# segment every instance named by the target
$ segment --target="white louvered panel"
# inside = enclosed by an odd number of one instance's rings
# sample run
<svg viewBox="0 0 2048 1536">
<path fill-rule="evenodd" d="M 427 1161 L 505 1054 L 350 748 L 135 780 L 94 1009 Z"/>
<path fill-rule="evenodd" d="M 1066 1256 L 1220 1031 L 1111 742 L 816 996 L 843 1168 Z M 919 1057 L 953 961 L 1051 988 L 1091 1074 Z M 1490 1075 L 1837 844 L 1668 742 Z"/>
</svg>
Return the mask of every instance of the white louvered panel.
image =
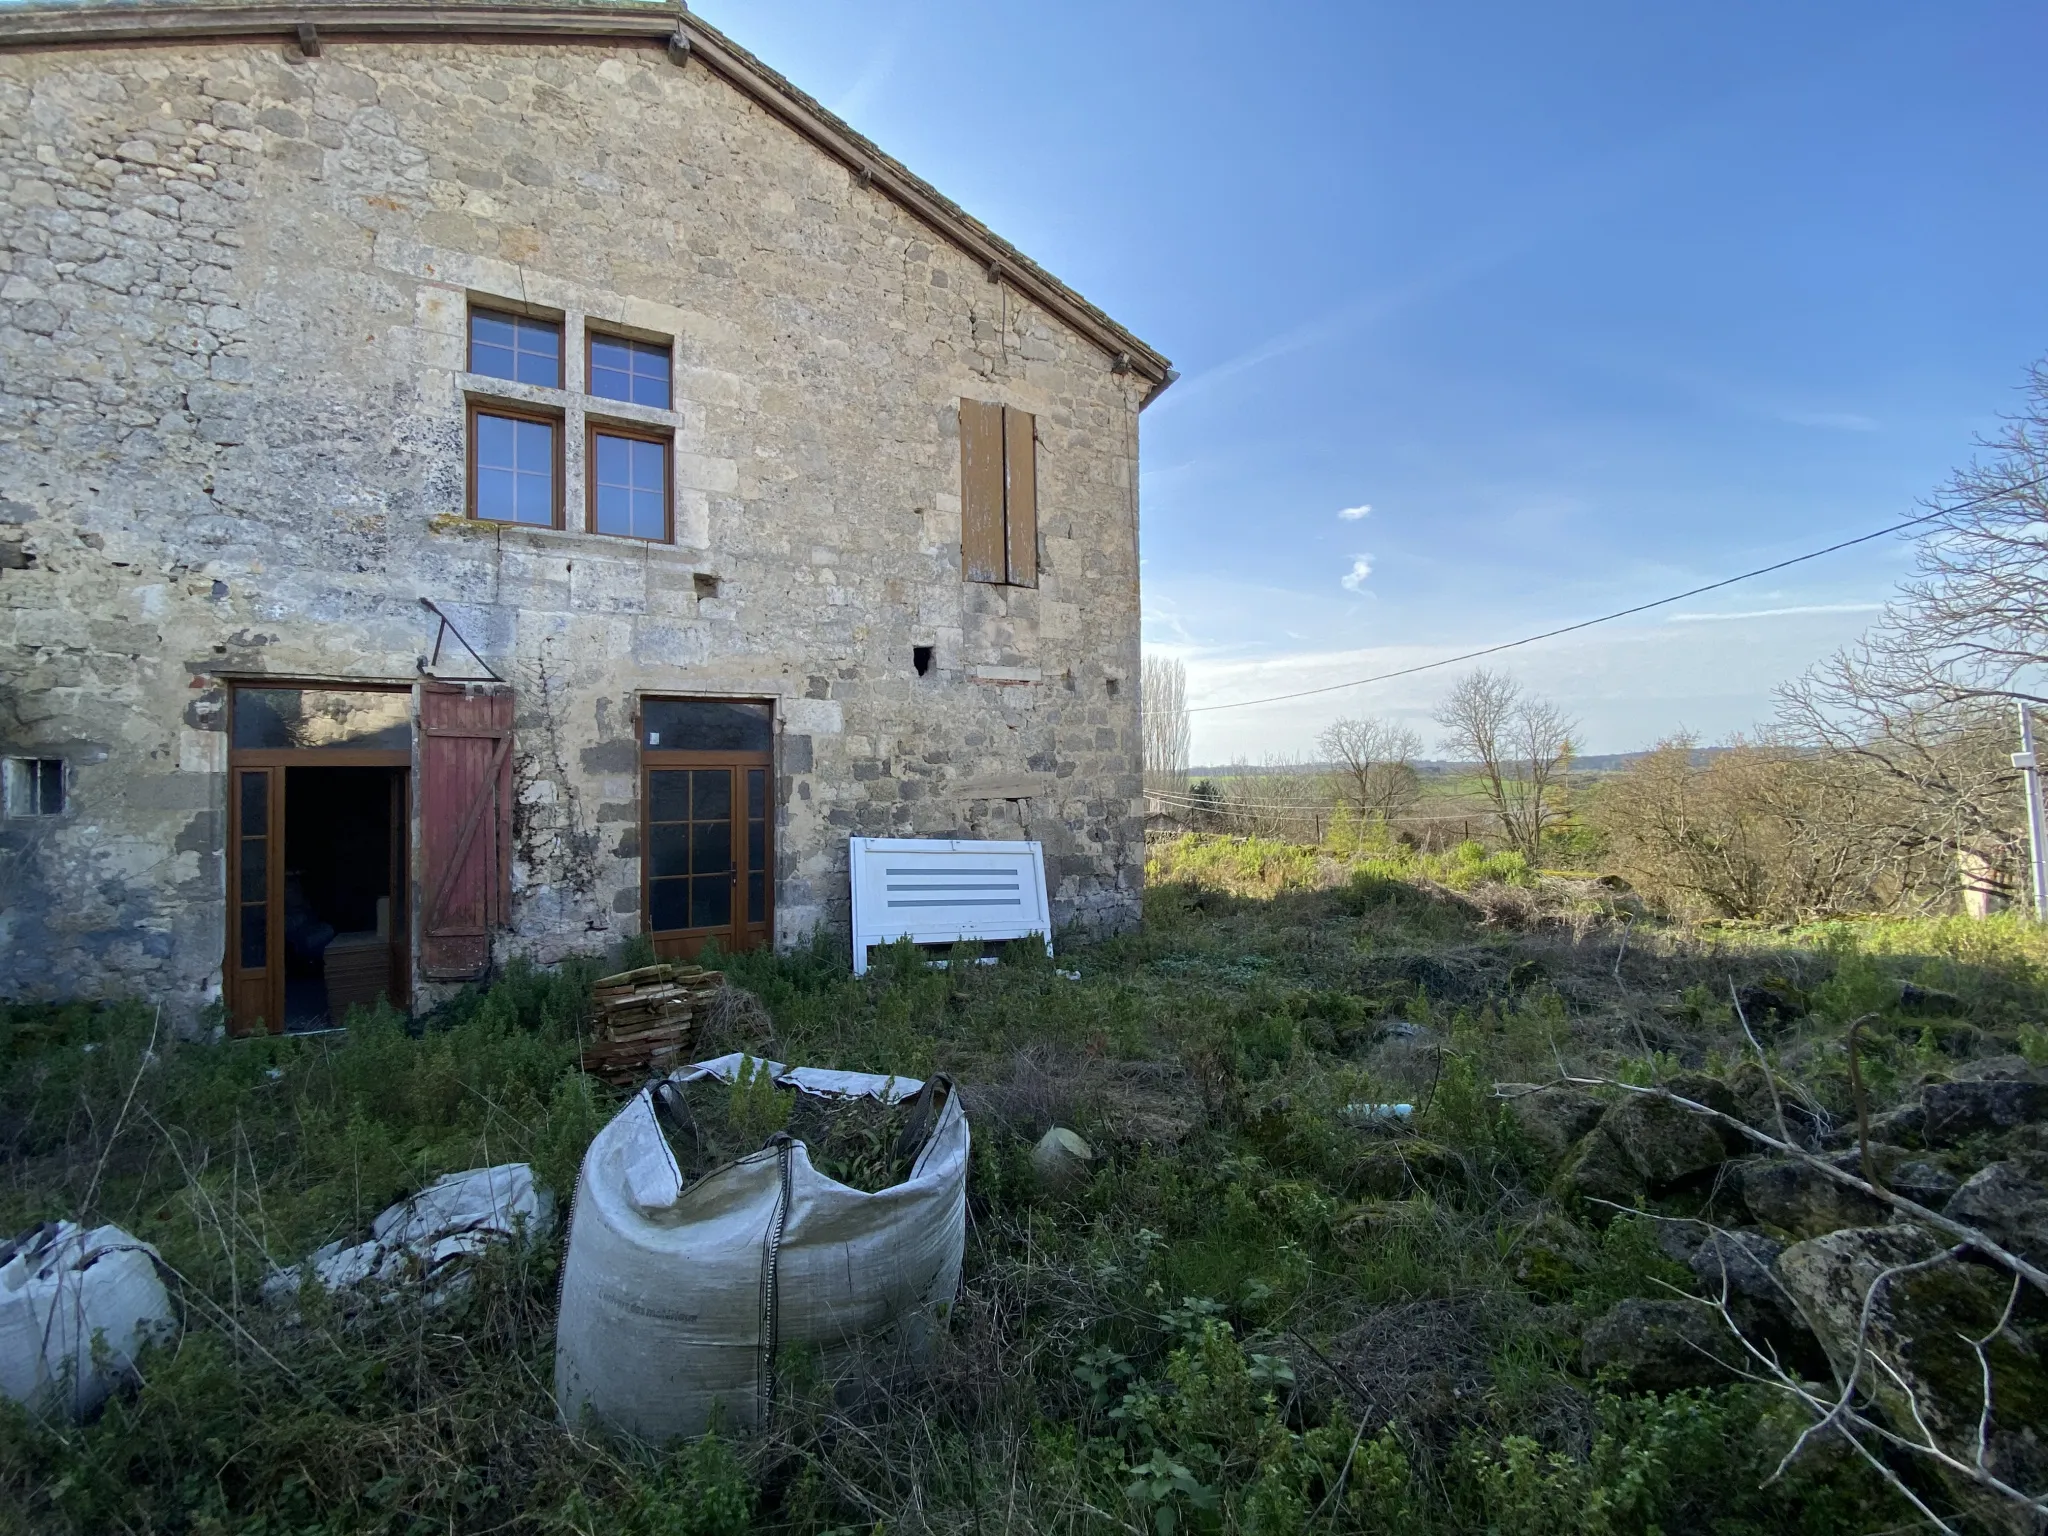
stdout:
<svg viewBox="0 0 2048 1536">
<path fill-rule="evenodd" d="M 1041 846 L 1038 842 L 856 838 L 849 839 L 855 974 L 866 972 L 869 947 L 907 937 L 916 943 L 950 943 L 962 940 L 1000 940 L 1042 935 L 1051 954 L 1051 929 Z"/>
</svg>

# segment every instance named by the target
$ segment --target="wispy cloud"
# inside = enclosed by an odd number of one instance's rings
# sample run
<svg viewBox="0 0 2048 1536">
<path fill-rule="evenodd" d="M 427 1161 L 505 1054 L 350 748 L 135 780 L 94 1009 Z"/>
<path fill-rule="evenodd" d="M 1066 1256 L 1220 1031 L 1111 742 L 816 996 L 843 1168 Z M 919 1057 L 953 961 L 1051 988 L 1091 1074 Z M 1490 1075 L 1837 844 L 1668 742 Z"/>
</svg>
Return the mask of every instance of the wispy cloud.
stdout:
<svg viewBox="0 0 2048 1536">
<path fill-rule="evenodd" d="M 1879 603 L 1845 603 L 1841 604 L 1816 604 L 1731 612 L 1680 612 L 1667 615 L 1666 623 L 1721 622 L 1804 615 L 1869 612 L 1881 612 L 1884 605 Z"/>
<path fill-rule="evenodd" d="M 1880 424 L 1874 419 L 1858 412 L 1841 411 L 1781 410 L 1775 413 L 1778 419 L 1788 424 L 1828 430 L 1859 432 L 1876 432 Z"/>
<path fill-rule="evenodd" d="M 1361 555 L 1355 557 L 1350 572 L 1341 578 L 1341 584 L 1347 591 L 1358 592 L 1371 574 L 1372 566 L 1369 556 Z"/>
<path fill-rule="evenodd" d="M 1371 504 L 1362 504 L 1341 509 L 1336 513 L 1339 519 L 1347 521 L 1356 521 L 1364 518 L 1372 512 Z"/>
</svg>

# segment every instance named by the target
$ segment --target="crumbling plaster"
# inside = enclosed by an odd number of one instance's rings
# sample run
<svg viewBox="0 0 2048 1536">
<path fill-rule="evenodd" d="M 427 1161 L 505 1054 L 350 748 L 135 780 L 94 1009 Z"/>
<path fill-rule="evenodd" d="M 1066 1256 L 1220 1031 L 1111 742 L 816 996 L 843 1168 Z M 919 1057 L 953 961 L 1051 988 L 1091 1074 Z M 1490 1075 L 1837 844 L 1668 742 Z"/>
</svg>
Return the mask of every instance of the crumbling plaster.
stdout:
<svg viewBox="0 0 2048 1536">
<path fill-rule="evenodd" d="M 636 44 L 331 44 L 315 59 L 271 42 L 21 51 L 0 64 L 0 752 L 66 757 L 66 815 L 0 824 L 2 991 L 21 997 L 148 992 L 191 1011 L 217 993 L 224 932 L 225 688 L 237 677 L 411 679 L 435 632 L 429 597 L 518 689 L 515 907 L 508 944 L 548 962 L 639 927 L 634 702 L 640 692 L 768 697 L 778 702 L 778 941 L 845 925 L 847 835 L 1028 836 L 1044 840 L 1057 921 L 1108 930 L 1134 921 L 1142 866 L 1137 695 L 1138 639 L 1136 463 L 1140 381 L 708 73 Z M 464 392 L 520 393 L 463 373 L 466 296 L 503 297 L 564 312 L 573 388 L 584 316 L 675 337 L 676 546 L 477 523 L 464 517 Z M 956 402 L 996 399 L 1038 414 L 1042 573 L 1035 591 L 962 581 Z M 566 453 L 568 521 L 581 522 L 580 443 Z M 936 647 L 931 675 L 914 673 L 912 645 Z"/>
</svg>

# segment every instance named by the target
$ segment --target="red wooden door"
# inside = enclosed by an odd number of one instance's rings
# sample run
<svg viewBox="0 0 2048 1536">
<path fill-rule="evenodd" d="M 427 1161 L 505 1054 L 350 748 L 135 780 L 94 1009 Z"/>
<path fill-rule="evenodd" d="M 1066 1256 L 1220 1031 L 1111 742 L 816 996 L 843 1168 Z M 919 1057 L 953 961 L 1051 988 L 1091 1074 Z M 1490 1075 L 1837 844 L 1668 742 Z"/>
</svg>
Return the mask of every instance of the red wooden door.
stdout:
<svg viewBox="0 0 2048 1536">
<path fill-rule="evenodd" d="M 422 973 L 429 980 L 475 980 L 490 969 L 493 931 L 505 924 L 509 911 L 513 803 L 511 757 L 514 699 L 510 688 L 495 684 L 450 684 L 427 680 L 421 694 Z"/>
</svg>

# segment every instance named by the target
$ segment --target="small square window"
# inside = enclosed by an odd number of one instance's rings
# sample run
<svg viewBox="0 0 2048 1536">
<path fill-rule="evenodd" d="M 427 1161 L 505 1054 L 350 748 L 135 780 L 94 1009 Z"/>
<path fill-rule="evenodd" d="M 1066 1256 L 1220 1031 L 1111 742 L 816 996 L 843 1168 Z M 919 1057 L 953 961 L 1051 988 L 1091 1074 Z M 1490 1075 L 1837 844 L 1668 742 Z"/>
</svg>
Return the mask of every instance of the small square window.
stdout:
<svg viewBox="0 0 2048 1536">
<path fill-rule="evenodd" d="M 670 376 L 671 356 L 668 346 L 591 333 L 590 338 L 589 392 L 594 396 L 665 409 L 671 404 Z"/>
<path fill-rule="evenodd" d="M 562 384 L 560 324 L 496 311 L 477 309 L 471 310 L 469 372 L 545 387 L 560 388 Z"/>
<path fill-rule="evenodd" d="M 8 758 L 5 763 L 4 797 L 6 814 L 11 818 L 54 817 L 61 815 L 64 809 L 64 765 L 61 759 Z"/>
<path fill-rule="evenodd" d="M 471 413 L 472 444 L 471 515 L 479 519 L 543 527 L 555 527 L 558 501 L 558 423 L 551 419 L 477 407 Z"/>
<path fill-rule="evenodd" d="M 668 541 L 669 476 L 668 445 L 664 441 L 595 428 L 591 435 L 589 528 L 593 532 L 659 541 Z"/>
</svg>

